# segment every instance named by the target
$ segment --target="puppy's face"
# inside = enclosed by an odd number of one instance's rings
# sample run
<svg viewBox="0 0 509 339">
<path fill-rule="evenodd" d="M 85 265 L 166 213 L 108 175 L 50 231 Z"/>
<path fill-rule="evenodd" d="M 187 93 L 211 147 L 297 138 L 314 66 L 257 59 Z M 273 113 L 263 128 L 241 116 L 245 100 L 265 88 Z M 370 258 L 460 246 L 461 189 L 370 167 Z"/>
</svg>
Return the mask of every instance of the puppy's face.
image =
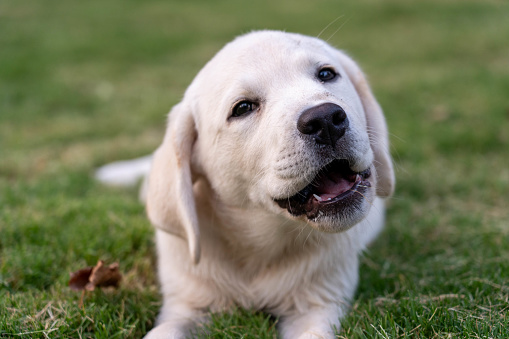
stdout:
<svg viewBox="0 0 509 339">
<path fill-rule="evenodd" d="M 231 207 L 258 208 L 306 222 L 318 230 L 329 232 L 343 231 L 359 222 L 368 212 L 375 195 L 376 180 L 373 149 L 370 142 L 366 112 L 360 96 L 341 61 L 342 54 L 320 40 L 286 33 L 264 32 L 242 37 L 227 45 L 204 67 L 186 93 L 185 99 L 190 107 L 196 125 L 197 137 L 192 154 L 193 170 L 206 177 L 222 203 Z"/>
</svg>

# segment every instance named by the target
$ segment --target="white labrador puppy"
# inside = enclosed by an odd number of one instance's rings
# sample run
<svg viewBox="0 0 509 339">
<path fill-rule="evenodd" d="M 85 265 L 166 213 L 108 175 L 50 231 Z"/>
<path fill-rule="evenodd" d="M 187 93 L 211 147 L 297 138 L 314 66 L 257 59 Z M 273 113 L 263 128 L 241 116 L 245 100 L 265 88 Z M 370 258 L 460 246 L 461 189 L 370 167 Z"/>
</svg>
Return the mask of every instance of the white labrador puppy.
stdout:
<svg viewBox="0 0 509 339">
<path fill-rule="evenodd" d="M 352 59 L 318 39 L 295 34 L 263 30 L 242 36 L 227 45 L 201 70 L 187 90 L 182 101 L 171 110 L 165 138 L 153 158 L 146 191 L 148 216 L 156 229 L 159 275 L 164 302 L 155 328 L 145 338 L 183 338 L 191 335 L 197 324 L 207 321 L 209 312 L 225 311 L 234 306 L 265 311 L 279 317 L 279 330 L 283 338 L 333 338 L 353 296 L 358 280 L 358 256 L 382 228 L 384 216 L 384 199 L 392 194 L 395 182 L 388 146 L 387 130 L 383 114 L 360 69 Z M 103 169 L 103 176 L 118 177 L 115 173 L 126 175 L 129 162 Z M 147 166 L 135 161 L 132 167 L 134 176 Z"/>
</svg>

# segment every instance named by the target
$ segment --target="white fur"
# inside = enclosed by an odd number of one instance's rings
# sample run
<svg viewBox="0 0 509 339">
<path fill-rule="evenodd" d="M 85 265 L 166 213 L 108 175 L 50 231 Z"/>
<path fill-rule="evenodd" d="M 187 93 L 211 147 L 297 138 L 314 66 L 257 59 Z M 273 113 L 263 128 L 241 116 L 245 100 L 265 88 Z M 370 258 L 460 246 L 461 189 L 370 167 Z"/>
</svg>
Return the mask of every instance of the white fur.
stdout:
<svg viewBox="0 0 509 339">
<path fill-rule="evenodd" d="M 136 159 L 116 162 L 103 166 L 96 171 L 95 175 L 96 179 L 105 184 L 115 186 L 132 186 L 138 183 L 143 178 L 147 176 L 150 170 L 150 165 L 152 160 L 152 156 L 147 156 Z"/>
<path fill-rule="evenodd" d="M 264 31 L 247 34 L 235 40 L 220 51 L 200 72 L 189 87 L 182 101 L 171 110 L 166 136 L 154 156 L 146 194 L 148 216 L 157 229 L 156 234 L 163 305 L 155 327 L 145 338 L 184 338 L 199 323 L 207 321 L 209 312 L 225 311 L 235 306 L 266 311 L 280 317 L 279 330 L 283 338 L 332 338 L 341 318 L 347 311 L 358 281 L 358 256 L 382 229 L 384 216 L 384 198 L 393 193 L 394 175 L 388 148 L 387 131 L 383 114 L 358 66 L 346 55 L 318 39 L 290 33 Z M 372 171 L 371 184 L 360 206 L 341 217 L 321 216 L 309 221 L 305 216 L 294 217 L 273 201 L 294 195 L 311 181 L 319 169 L 334 158 L 348 158 L 353 170 L 361 171 L 369 167 Z M 350 125 L 341 140 L 342 146 L 332 155 L 317 155 L 317 148 L 299 136 L 295 123 L 304 110 L 325 103 L 340 105 L 347 113 Z M 257 101 L 260 109 L 246 116 L 234 119 L 229 117 L 236 102 L 245 99 Z M 323 66 L 334 67 L 341 77 L 327 84 L 316 79 L 317 70 Z"/>
</svg>

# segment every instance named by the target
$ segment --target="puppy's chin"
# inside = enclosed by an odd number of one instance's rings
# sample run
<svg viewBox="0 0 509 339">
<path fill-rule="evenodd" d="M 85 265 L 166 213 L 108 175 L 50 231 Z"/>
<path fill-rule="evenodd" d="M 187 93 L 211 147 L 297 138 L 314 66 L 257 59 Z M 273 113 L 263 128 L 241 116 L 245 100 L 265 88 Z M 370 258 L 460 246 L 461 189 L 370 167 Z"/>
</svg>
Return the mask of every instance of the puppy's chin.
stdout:
<svg viewBox="0 0 509 339">
<path fill-rule="evenodd" d="M 334 213 L 335 212 L 318 212 L 318 215 L 312 219 L 305 218 L 307 223 L 316 230 L 327 233 L 336 233 L 343 232 L 353 227 L 363 220 L 367 216 L 370 209 L 370 205 L 369 201 L 365 200 Z"/>
</svg>

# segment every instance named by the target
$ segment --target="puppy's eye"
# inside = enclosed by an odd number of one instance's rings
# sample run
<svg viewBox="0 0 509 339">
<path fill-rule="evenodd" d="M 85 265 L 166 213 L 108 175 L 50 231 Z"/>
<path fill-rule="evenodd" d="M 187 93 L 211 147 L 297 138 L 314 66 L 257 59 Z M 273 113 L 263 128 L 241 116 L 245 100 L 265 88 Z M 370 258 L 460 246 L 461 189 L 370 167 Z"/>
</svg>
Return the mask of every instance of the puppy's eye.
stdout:
<svg viewBox="0 0 509 339">
<path fill-rule="evenodd" d="M 318 79 L 323 82 L 330 81 L 334 79 L 337 75 L 337 73 L 331 68 L 324 68 L 320 69 L 317 75 Z"/>
<path fill-rule="evenodd" d="M 234 106 L 232 112 L 231 117 L 239 117 L 250 113 L 254 111 L 259 107 L 256 103 L 250 101 L 244 100 L 245 101 L 241 101 Z"/>
</svg>

